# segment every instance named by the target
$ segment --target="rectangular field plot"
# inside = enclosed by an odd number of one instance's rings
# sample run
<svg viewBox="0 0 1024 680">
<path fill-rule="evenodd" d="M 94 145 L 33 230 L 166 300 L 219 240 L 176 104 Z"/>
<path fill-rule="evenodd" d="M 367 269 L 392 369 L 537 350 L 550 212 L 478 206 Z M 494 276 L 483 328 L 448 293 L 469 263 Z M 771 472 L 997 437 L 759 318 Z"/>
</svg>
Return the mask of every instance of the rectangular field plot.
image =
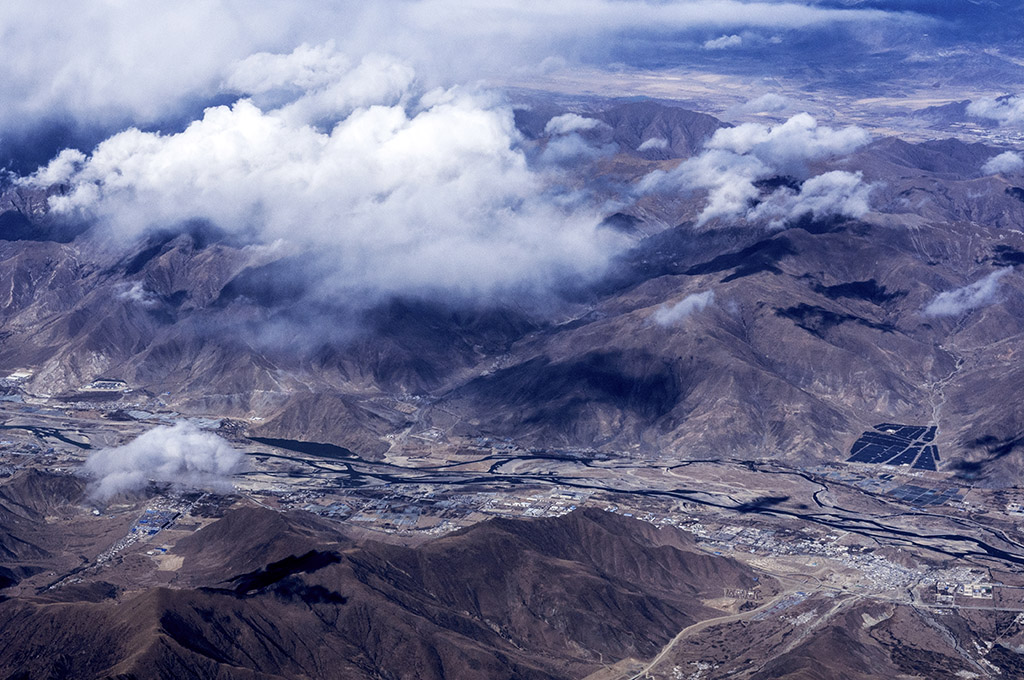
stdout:
<svg viewBox="0 0 1024 680">
<path fill-rule="evenodd" d="M 960 490 L 956 487 L 941 485 L 929 487 L 907 484 L 898 487 L 888 492 L 889 495 L 913 506 L 922 507 L 940 505 L 952 502 L 957 502 L 961 499 Z"/>
<path fill-rule="evenodd" d="M 901 453 L 887 462 L 890 465 L 911 465 L 916 460 L 921 449 L 916 447 L 909 447 Z"/>
<path fill-rule="evenodd" d="M 917 426 L 889 423 L 882 423 L 875 426 L 873 431 L 864 432 L 853 445 L 847 462 L 901 466 L 909 466 L 921 470 L 936 470 L 939 458 L 937 446 L 931 444 L 936 434 L 936 426 Z"/>
<path fill-rule="evenodd" d="M 936 462 L 938 460 L 937 447 L 930 445 L 925 447 L 913 466 L 916 469 L 929 470 L 933 471 L 937 469 Z"/>
</svg>

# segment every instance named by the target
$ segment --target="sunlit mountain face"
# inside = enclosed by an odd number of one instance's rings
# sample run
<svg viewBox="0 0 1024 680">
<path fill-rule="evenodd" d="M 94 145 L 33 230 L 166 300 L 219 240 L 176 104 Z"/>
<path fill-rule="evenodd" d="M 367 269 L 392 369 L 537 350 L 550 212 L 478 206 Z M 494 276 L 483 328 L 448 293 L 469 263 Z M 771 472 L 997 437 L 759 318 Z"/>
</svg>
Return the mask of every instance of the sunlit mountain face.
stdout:
<svg viewBox="0 0 1024 680">
<path fill-rule="evenodd" d="M 399 3 L 204 0 L 76 3 L 50 6 L 10 0 L 0 14 L 0 664 L 0 678 L 691 678 L 1024 678 L 1024 534 L 1020 533 L 1024 368 L 1024 52 L 1021 2 L 802 0 L 555 0 L 545 3 L 415 0 Z"/>
</svg>

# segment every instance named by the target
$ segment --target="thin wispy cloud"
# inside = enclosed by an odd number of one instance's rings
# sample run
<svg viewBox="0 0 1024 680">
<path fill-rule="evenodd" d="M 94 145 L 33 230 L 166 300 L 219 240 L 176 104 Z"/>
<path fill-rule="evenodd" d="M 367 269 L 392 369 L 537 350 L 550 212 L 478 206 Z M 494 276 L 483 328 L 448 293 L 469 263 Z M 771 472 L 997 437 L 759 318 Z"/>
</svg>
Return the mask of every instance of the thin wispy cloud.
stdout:
<svg viewBox="0 0 1024 680">
<path fill-rule="evenodd" d="M 1000 283 L 1013 269 L 1008 267 L 995 270 L 977 281 L 963 287 L 940 293 L 925 307 L 924 312 L 925 316 L 956 316 L 988 305 L 996 301 Z"/>
<path fill-rule="evenodd" d="M 637 147 L 637 151 L 662 150 L 669 148 L 669 143 L 667 139 L 660 137 L 652 137 L 645 140 Z"/>
<path fill-rule="evenodd" d="M 738 47 L 743 44 L 743 38 L 739 35 L 734 34 L 732 35 L 724 35 L 718 38 L 707 40 L 702 45 L 705 50 L 723 50 Z"/>
<path fill-rule="evenodd" d="M 715 296 L 712 290 L 691 294 L 676 303 L 659 307 L 652 315 L 652 320 L 657 324 L 663 326 L 670 326 L 680 324 L 695 313 L 700 311 L 713 304 Z"/>
<path fill-rule="evenodd" d="M 1024 169 L 1024 158 L 1018 153 L 1010 151 L 1006 151 L 995 156 L 988 160 L 982 167 L 982 173 L 989 175 L 1014 173 Z"/>
<path fill-rule="evenodd" d="M 791 106 L 791 102 L 787 97 L 774 93 L 767 93 L 749 101 L 731 108 L 729 112 L 744 114 L 773 113 L 778 113 L 785 110 Z"/>
</svg>

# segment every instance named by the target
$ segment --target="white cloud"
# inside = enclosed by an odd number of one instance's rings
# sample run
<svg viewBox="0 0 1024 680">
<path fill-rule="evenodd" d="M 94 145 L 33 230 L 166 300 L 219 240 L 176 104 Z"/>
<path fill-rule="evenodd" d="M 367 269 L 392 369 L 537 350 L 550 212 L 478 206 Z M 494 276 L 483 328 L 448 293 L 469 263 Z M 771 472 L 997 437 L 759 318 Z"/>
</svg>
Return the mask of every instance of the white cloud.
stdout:
<svg viewBox="0 0 1024 680">
<path fill-rule="evenodd" d="M 606 125 L 601 121 L 594 118 L 586 117 L 573 113 L 567 113 L 551 118 L 547 123 L 544 130 L 547 135 L 563 135 L 575 132 L 590 130 Z"/>
<path fill-rule="evenodd" d="M 694 313 L 702 310 L 714 302 L 714 292 L 709 290 L 704 292 L 689 295 L 679 302 L 672 305 L 664 305 L 658 308 L 652 315 L 653 321 L 662 326 L 668 326 L 680 323 Z"/>
<path fill-rule="evenodd" d="M 703 189 L 708 191 L 707 202 L 698 219 L 698 227 L 713 219 L 747 215 L 760 192 L 754 182 L 778 174 L 805 175 L 807 162 L 847 154 L 867 143 L 871 137 L 859 127 L 837 129 L 818 125 L 816 119 L 802 112 L 774 128 L 754 122 L 716 131 L 701 154 L 683 162 L 671 171 L 653 171 L 638 184 L 638 192 Z M 771 219 L 793 211 L 811 212 L 831 201 L 838 201 L 852 211 L 859 210 L 859 200 L 867 197 L 867 191 L 848 187 L 849 179 L 860 175 L 826 173 L 828 178 L 814 183 L 796 199 L 780 193 L 771 205 L 780 212 Z M 767 215 L 754 213 L 750 217 L 761 218 Z"/>
<path fill-rule="evenodd" d="M 263 47 L 286 42 L 299 23 L 307 23 L 284 0 L 272 0 L 250 8 L 236 0 L 140 0 L 128 3 L 118 0 L 100 0 L 84 3 L 58 0 L 44 5 L 28 0 L 7 0 L 0 18 L 0 78 L 4 83 L 0 109 L 0 128 L 20 127 L 33 116 L 68 115 L 84 123 L 126 118 L 149 122 L 178 112 L 188 96 L 213 93 L 230 64 Z"/>
<path fill-rule="evenodd" d="M 861 217 L 870 210 L 869 199 L 873 186 L 864 183 L 860 172 L 831 171 L 808 179 L 797 192 L 784 188 L 777 190 L 746 215 L 747 219 L 754 221 L 766 220 L 771 228 L 781 228 L 787 223 L 808 215 L 820 218 L 832 216 Z"/>
<path fill-rule="evenodd" d="M 63 149 L 46 167 L 39 170 L 34 176 L 34 182 L 41 186 L 51 186 L 65 182 L 79 171 L 87 159 L 86 155 L 76 149 Z"/>
<path fill-rule="evenodd" d="M 789 30 L 915 20 L 911 15 L 866 9 L 831 9 L 805 1 L 679 0 L 660 2 L 613 0 L 552 0 L 542 3 L 511 0 L 412 0 L 388 3 L 323 0 L 135 0 L 53 1 L 6 0 L 0 18 L 0 83 L 0 130 L 19 127 L 37 115 L 70 116 L 78 121 L 130 120 L 139 124 L 177 114 L 190 99 L 212 95 L 227 81 L 240 85 L 244 77 L 231 66 L 257 52 L 289 52 L 302 42 L 320 44 L 332 39 L 357 61 L 369 53 L 390 53 L 411 64 L 430 86 L 472 81 L 482 77 L 501 78 L 525 68 L 540 69 L 561 60 L 600 57 L 619 36 L 642 30 L 652 35 L 669 35 L 688 30 L 735 32 L 745 28 Z M 317 79 L 321 74 L 304 68 L 301 55 L 289 65 L 279 65 L 278 81 L 288 75 Z"/>
<path fill-rule="evenodd" d="M 277 108 L 265 110 L 249 99 L 209 109 L 179 134 L 164 135 L 129 129 L 102 142 L 86 159 L 73 153 L 62 154 L 29 181 L 68 184 L 71 190 L 50 200 L 53 212 L 92 217 L 116 239 L 136 238 L 151 228 L 167 228 L 192 219 L 209 220 L 221 228 L 265 244 L 280 240 L 330 261 L 332 273 L 321 280 L 324 295 L 359 290 L 371 305 L 376 297 L 397 293 L 438 291 L 458 295 L 480 295 L 525 287 L 543 289 L 562 275 L 587 276 L 598 273 L 623 240 L 610 230 L 599 230 L 599 212 L 575 204 L 572 195 L 551 195 L 546 177 L 528 166 L 510 110 L 485 95 L 454 89 L 417 94 L 401 65 L 384 57 L 348 62 L 326 49 L 303 47 L 279 60 L 265 54 L 240 65 L 237 87 L 259 85 L 258 66 L 268 68 L 268 89 L 295 88 Z M 339 119 L 324 130 L 307 124 L 323 117 Z M 600 153 L 580 146 L 560 153 Z M 583 140 L 569 134 L 566 145 Z"/>
<path fill-rule="evenodd" d="M 645 151 L 655 149 L 661 150 L 666 149 L 669 145 L 668 140 L 660 137 L 651 137 L 642 142 L 637 148 L 637 151 Z"/>
<path fill-rule="evenodd" d="M 743 38 L 739 35 L 734 34 L 732 35 L 724 35 L 718 38 L 705 41 L 702 46 L 704 50 L 722 50 L 740 46 L 743 42 Z"/>
<path fill-rule="evenodd" d="M 757 113 L 777 113 L 783 111 L 791 105 L 789 99 L 781 95 L 774 93 L 767 93 L 733 108 L 730 110 L 740 113 L 756 114 Z"/>
<path fill-rule="evenodd" d="M 1014 95 L 997 99 L 985 98 L 973 101 L 967 106 L 967 112 L 972 116 L 994 120 L 1003 125 L 1015 125 L 1024 124 L 1024 97 Z"/>
<path fill-rule="evenodd" d="M 374 53 L 364 56 L 357 65 L 335 51 L 333 41 L 321 46 L 301 45 L 288 55 L 264 53 L 255 54 L 239 63 L 228 77 L 228 87 L 245 94 L 265 96 L 253 101 L 265 100 L 271 103 L 284 97 L 292 100 L 274 112 L 278 117 L 293 125 L 333 122 L 357 108 L 378 105 L 394 106 L 402 104 L 414 84 L 415 72 L 407 63 L 392 56 Z"/>
<path fill-rule="evenodd" d="M 706 146 L 710 149 L 719 149 L 738 154 L 750 154 L 785 173 L 800 174 L 807 162 L 847 154 L 866 144 L 870 139 L 869 134 L 861 128 L 854 126 L 838 129 L 819 125 L 814 117 L 807 113 L 801 113 L 791 117 L 783 124 L 770 127 L 759 123 L 747 123 L 730 128 L 718 129 Z"/>
<path fill-rule="evenodd" d="M 641 182 L 641 191 L 645 193 L 659 186 L 665 187 L 708 190 L 707 202 L 698 220 L 698 227 L 711 219 L 742 215 L 759 193 L 754 183 L 757 179 L 772 175 L 772 168 L 752 155 L 741 155 L 716 149 L 711 149 L 685 161 L 670 172 L 654 171 Z"/>
<path fill-rule="evenodd" d="M 125 286 L 118 295 L 119 299 L 130 301 L 144 307 L 151 307 L 158 302 L 157 297 L 151 292 L 145 289 L 144 285 L 140 282 L 135 282 Z"/>
<path fill-rule="evenodd" d="M 541 164 L 554 165 L 575 161 L 591 159 L 612 154 L 617 150 L 616 144 L 595 145 L 591 144 L 580 135 L 575 133 L 557 136 L 549 141 L 540 155 Z"/>
<path fill-rule="evenodd" d="M 304 43 L 287 54 L 264 52 L 255 53 L 236 63 L 227 76 L 226 85 L 228 89 L 248 94 L 257 94 L 281 90 L 304 92 L 333 87 L 347 79 L 352 74 L 352 61 L 345 55 L 338 52 L 333 41 L 328 41 L 322 45 L 311 45 Z"/>
<path fill-rule="evenodd" d="M 92 477 L 91 495 L 102 501 L 117 493 L 137 491 L 145 487 L 149 481 L 168 483 L 185 487 L 224 489 L 230 488 L 230 476 L 242 468 L 243 456 L 226 441 L 213 433 L 202 431 L 187 422 L 180 422 L 172 426 L 158 426 L 125 445 L 98 451 L 90 455 L 84 465 L 84 472 Z"/>
<path fill-rule="evenodd" d="M 987 175 L 1000 174 L 1007 174 L 1019 171 L 1024 167 L 1024 158 L 1019 154 L 1011 151 L 1007 151 L 990 158 L 982 167 L 982 172 Z"/>
<path fill-rule="evenodd" d="M 1005 267 L 994 271 L 975 282 L 963 287 L 938 294 L 924 309 L 924 314 L 928 316 L 954 316 L 987 305 L 995 300 L 1001 279 L 1011 272 L 1013 268 Z"/>
</svg>

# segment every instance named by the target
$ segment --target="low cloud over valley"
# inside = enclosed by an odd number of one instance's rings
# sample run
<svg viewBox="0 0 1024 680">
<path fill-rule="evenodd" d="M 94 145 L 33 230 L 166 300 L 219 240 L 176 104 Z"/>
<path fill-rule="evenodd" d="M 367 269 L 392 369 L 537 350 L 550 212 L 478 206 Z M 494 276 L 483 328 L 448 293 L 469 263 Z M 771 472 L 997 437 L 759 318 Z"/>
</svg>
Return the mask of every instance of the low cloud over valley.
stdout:
<svg viewBox="0 0 1024 680">
<path fill-rule="evenodd" d="M 225 440 L 215 434 L 203 431 L 188 422 L 183 421 L 171 426 L 157 426 L 125 445 L 99 451 L 90 455 L 83 467 L 85 474 L 91 477 L 91 495 L 102 502 L 119 493 L 128 493 L 141 490 L 150 482 L 168 483 L 182 487 L 223 490 L 231 488 L 230 476 L 242 468 L 243 456 Z"/>
</svg>

